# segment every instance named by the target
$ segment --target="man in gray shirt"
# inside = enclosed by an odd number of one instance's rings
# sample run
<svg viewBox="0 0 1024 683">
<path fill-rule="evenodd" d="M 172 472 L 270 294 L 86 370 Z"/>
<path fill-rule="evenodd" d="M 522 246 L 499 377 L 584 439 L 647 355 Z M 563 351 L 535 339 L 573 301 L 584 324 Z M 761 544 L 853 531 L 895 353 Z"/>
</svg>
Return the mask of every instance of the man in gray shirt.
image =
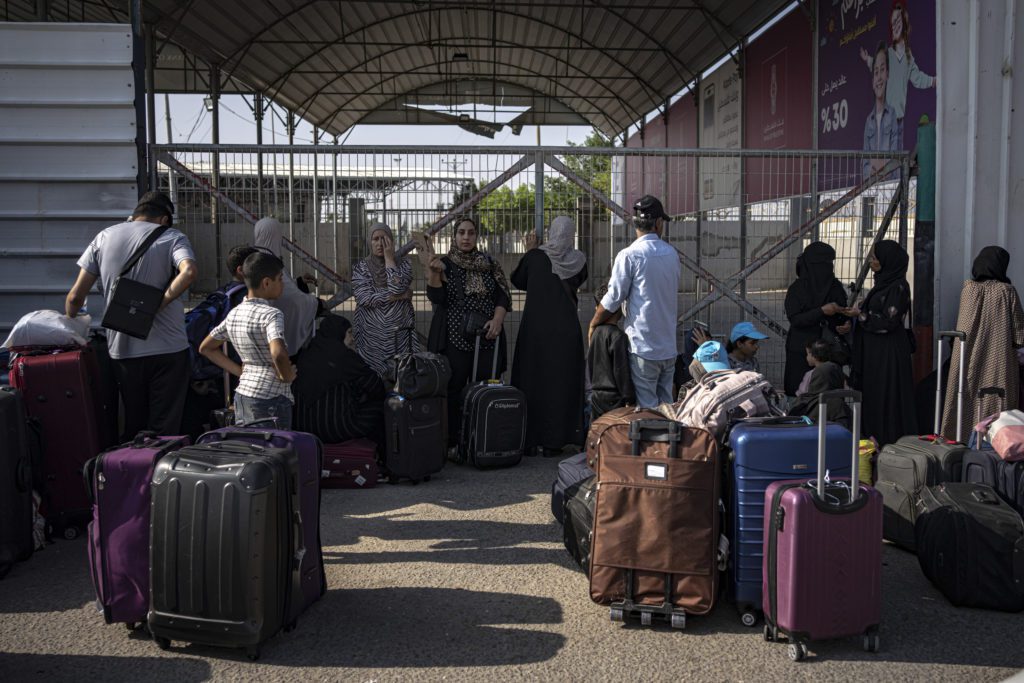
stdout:
<svg viewBox="0 0 1024 683">
<path fill-rule="evenodd" d="M 161 435 L 174 435 L 179 432 L 189 376 L 189 353 L 184 321 L 184 303 L 180 298 L 197 277 L 194 252 L 186 236 L 178 230 L 169 227 L 144 254 L 128 275 L 134 280 L 165 289 L 164 298 L 147 339 L 139 339 L 108 329 L 108 344 L 125 411 L 125 440 L 131 439 L 140 431 L 149 430 Z M 171 226 L 173 219 L 173 205 L 167 195 L 148 193 L 132 213 L 129 221 L 106 228 L 95 237 L 78 261 L 80 272 L 66 299 L 66 315 L 75 317 L 84 304 L 89 292 L 98 279 L 108 304 L 113 285 L 131 255 L 150 233 L 162 225 Z"/>
</svg>

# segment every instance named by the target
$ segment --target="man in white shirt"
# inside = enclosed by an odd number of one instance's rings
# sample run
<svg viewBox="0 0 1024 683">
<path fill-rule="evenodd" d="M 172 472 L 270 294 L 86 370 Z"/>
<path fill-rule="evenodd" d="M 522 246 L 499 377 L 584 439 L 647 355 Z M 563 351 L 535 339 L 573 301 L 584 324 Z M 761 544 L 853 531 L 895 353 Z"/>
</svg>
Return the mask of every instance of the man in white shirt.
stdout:
<svg viewBox="0 0 1024 683">
<path fill-rule="evenodd" d="M 635 388 L 637 407 L 648 408 L 672 401 L 672 383 L 677 352 L 676 337 L 680 267 L 679 256 L 675 249 L 661 239 L 666 219 L 670 219 L 658 198 L 648 195 L 634 203 L 634 223 L 637 239 L 616 255 L 607 291 L 596 309 L 590 325 L 591 332 L 625 304 L 625 331 L 629 341 L 631 377 Z"/>
</svg>

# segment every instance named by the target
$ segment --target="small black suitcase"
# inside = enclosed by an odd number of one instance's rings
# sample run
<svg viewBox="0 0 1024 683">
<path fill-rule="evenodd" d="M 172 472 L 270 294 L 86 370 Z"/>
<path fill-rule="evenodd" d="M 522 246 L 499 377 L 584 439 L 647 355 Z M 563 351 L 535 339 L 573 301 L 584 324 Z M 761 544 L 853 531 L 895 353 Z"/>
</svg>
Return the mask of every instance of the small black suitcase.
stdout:
<svg viewBox="0 0 1024 683">
<path fill-rule="evenodd" d="M 387 399 L 385 413 L 385 445 L 382 464 L 391 483 L 397 483 L 401 478 L 410 479 L 415 483 L 429 480 L 431 475 L 440 471 L 444 466 L 446 459 L 447 435 L 447 397 L 436 397 L 407 399 L 399 395 L 392 395 Z"/>
<path fill-rule="evenodd" d="M 298 514 L 299 462 L 294 449 L 263 446 L 242 441 L 224 441 L 183 448 L 160 460 L 155 469 L 152 486 L 150 556 L 151 596 L 148 623 L 151 635 L 163 650 L 174 640 L 245 649 L 250 659 L 258 659 L 261 645 L 283 628 L 293 627 L 301 601 L 301 518 Z"/>
<path fill-rule="evenodd" d="M 28 559 L 34 550 L 32 489 L 33 475 L 26 411 L 20 391 L 9 387 L 1 387 L 0 392 L 0 578 L 4 577 L 16 562 Z"/>
<path fill-rule="evenodd" d="M 964 457 L 964 482 L 989 486 L 1019 513 L 1024 515 L 1024 461 L 1009 462 L 1002 460 L 994 450 L 971 450 Z"/>
<path fill-rule="evenodd" d="M 470 463 L 479 468 L 508 467 L 519 464 L 524 453 L 527 414 L 525 394 L 517 388 L 504 384 L 498 376 L 497 367 L 499 354 L 495 351 L 492 355 L 491 379 L 469 385 L 465 391 L 460 439 L 457 451 L 457 462 Z M 475 337 L 473 372 L 472 377 L 477 378 L 481 332 Z"/>
<path fill-rule="evenodd" d="M 593 527 L 597 480 L 595 475 L 581 481 L 573 493 L 565 499 L 563 518 L 563 541 L 566 549 L 583 572 L 589 574 L 589 567 L 592 543 Z"/>
<path fill-rule="evenodd" d="M 925 575 L 954 605 L 975 607 L 1014 612 L 1024 610 L 1024 524 L 1020 516 L 988 486 L 969 483 L 949 483 L 924 489 L 919 500 L 916 528 L 919 563 Z"/>
</svg>

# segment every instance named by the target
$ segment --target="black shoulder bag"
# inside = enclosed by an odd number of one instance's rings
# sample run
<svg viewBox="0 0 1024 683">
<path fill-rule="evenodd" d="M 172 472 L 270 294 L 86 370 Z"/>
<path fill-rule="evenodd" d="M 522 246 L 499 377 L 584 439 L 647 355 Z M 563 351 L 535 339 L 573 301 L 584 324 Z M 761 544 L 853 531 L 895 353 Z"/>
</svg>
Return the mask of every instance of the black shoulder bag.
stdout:
<svg viewBox="0 0 1024 683">
<path fill-rule="evenodd" d="M 105 328 L 126 334 L 137 339 L 146 339 L 150 333 L 155 317 L 159 310 L 165 293 L 163 289 L 125 277 L 161 235 L 167 230 L 169 226 L 159 226 L 151 232 L 133 253 L 114 282 L 106 306 L 101 325 Z"/>
</svg>

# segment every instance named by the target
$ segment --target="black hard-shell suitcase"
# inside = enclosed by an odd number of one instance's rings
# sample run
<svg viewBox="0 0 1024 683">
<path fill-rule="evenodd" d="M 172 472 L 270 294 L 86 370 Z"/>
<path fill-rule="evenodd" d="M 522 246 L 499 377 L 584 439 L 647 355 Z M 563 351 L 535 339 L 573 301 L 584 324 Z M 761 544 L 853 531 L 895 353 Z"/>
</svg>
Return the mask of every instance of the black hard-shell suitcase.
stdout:
<svg viewBox="0 0 1024 683">
<path fill-rule="evenodd" d="M 570 555 L 584 573 L 589 573 L 589 569 L 592 541 L 597 478 L 593 475 L 578 484 L 574 492 L 565 499 L 563 515 L 563 542 Z"/>
<path fill-rule="evenodd" d="M 954 605 L 976 607 L 1013 612 L 1024 610 L 1024 523 L 1019 515 L 988 486 L 970 483 L 950 483 L 924 489 L 918 502 L 918 513 L 916 526 L 919 563 L 926 576 Z"/>
<path fill-rule="evenodd" d="M 961 343 L 960 374 L 957 387 L 958 399 L 957 440 L 953 443 L 946 442 L 939 433 L 942 418 L 941 389 L 937 389 L 934 434 L 902 437 L 895 443 L 884 446 L 878 458 L 878 476 L 875 487 L 883 496 L 883 532 L 886 539 L 910 551 L 915 549 L 915 524 L 917 512 L 917 501 L 923 488 L 946 482 L 961 481 L 965 456 L 969 451 L 963 436 L 963 403 L 965 355 L 965 344 Z M 951 344 L 954 339 L 964 340 L 967 335 L 959 330 L 937 333 L 936 357 L 941 358 L 942 340 L 948 338 Z"/>
<path fill-rule="evenodd" d="M 1 387 L 0 392 L 0 578 L 4 577 L 16 562 L 28 559 L 34 550 L 32 488 L 33 476 L 30 445 L 25 408 L 20 391 L 9 387 Z"/>
<path fill-rule="evenodd" d="M 440 471 L 444 466 L 446 459 L 447 435 L 447 397 L 438 397 L 407 399 L 399 395 L 392 395 L 387 399 L 385 414 L 385 435 L 386 439 L 382 464 L 392 484 L 405 477 L 416 483 L 429 480 L 431 475 Z"/>
<path fill-rule="evenodd" d="M 561 461 L 558 466 L 557 477 L 552 486 L 551 504 L 552 514 L 560 525 L 564 522 L 564 509 L 566 500 L 574 494 L 582 481 L 596 474 L 590 467 L 587 461 L 587 453 L 583 452 Z"/>
<path fill-rule="evenodd" d="M 263 446 L 241 441 L 226 441 L 182 448 L 159 461 L 153 476 L 150 555 L 151 597 L 148 624 L 153 638 L 163 650 L 174 640 L 245 649 L 250 659 L 258 659 L 261 645 L 283 628 L 293 627 L 300 611 L 302 538 L 298 501 L 299 463 L 294 449 Z"/>
<path fill-rule="evenodd" d="M 527 419 L 525 394 L 517 388 L 504 384 L 498 376 L 497 367 L 499 354 L 495 351 L 492 355 L 491 379 L 469 385 L 465 390 L 460 440 L 457 451 L 457 462 L 470 463 L 479 468 L 506 467 L 517 465 L 523 457 Z M 474 351 L 473 378 L 477 377 L 481 332 L 476 335 Z"/>
<path fill-rule="evenodd" d="M 1024 461 L 1009 462 L 1002 460 L 994 450 L 972 450 L 967 453 L 964 460 L 964 482 L 989 486 L 1020 514 L 1024 514 Z"/>
</svg>

